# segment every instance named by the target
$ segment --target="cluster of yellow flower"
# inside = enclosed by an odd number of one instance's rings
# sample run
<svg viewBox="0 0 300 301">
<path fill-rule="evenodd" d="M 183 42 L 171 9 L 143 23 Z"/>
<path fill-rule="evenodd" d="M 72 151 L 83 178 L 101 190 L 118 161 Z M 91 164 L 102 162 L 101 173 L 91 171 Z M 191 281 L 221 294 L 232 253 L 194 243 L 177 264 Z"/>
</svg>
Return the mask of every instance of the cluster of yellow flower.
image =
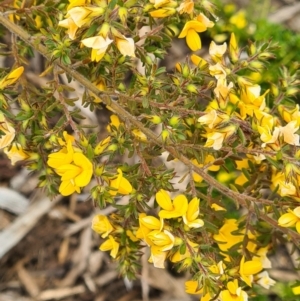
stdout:
<svg viewBox="0 0 300 301">
<path fill-rule="evenodd" d="M 91 55 L 91 60 L 98 62 L 102 59 L 111 43 L 115 42 L 116 45 L 122 55 L 126 56 L 135 57 L 135 45 L 133 39 L 126 37 L 108 23 L 104 21 L 99 32 L 96 36 L 91 37 L 81 40 L 81 43 L 88 48 L 92 48 Z M 79 28 L 88 27 L 95 19 L 100 17 L 104 14 L 108 4 L 107 1 L 100 1 L 99 6 L 93 6 L 89 5 L 83 0 L 75 0 L 71 1 L 67 9 L 68 11 L 65 19 L 59 22 L 59 26 L 66 28 L 70 39 L 74 40 L 76 37 L 76 33 Z M 119 10 L 119 14 L 124 13 L 123 10 Z M 121 14 L 120 18 L 122 18 Z"/>
<path fill-rule="evenodd" d="M 11 161 L 12 165 L 19 161 L 29 158 L 29 154 L 24 151 L 20 143 L 12 143 L 15 138 L 16 130 L 12 125 L 6 118 L 4 114 L 0 110 L 0 134 L 1 132 L 0 141 L 0 150 L 4 149 L 5 154 L 8 156 Z M 7 106 L 5 99 L 2 94 L 1 91 L 13 84 L 18 80 L 23 73 L 25 67 L 18 67 L 12 71 L 0 80 L 0 99 L 5 109 Z"/>
</svg>

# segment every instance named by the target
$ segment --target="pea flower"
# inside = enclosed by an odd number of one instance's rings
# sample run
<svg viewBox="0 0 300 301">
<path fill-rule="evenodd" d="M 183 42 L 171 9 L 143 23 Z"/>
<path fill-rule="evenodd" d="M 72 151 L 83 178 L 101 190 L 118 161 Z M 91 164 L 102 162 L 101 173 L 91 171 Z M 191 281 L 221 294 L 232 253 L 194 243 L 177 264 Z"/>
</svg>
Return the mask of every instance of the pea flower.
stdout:
<svg viewBox="0 0 300 301">
<path fill-rule="evenodd" d="M 107 137 L 99 142 L 96 147 L 95 146 L 94 153 L 95 155 L 99 155 L 105 151 L 105 150 L 108 146 L 110 142 L 111 138 L 109 135 L 108 137 Z"/>
<path fill-rule="evenodd" d="M 139 216 L 139 226 L 140 226 L 136 233 L 136 237 L 145 241 L 148 246 L 150 246 L 152 245 L 152 241 L 149 239 L 148 235 L 151 231 L 156 230 L 157 230 L 161 231 L 163 227 L 163 220 L 159 220 L 156 218 L 152 216 L 148 216 L 144 213 L 141 213 Z"/>
<path fill-rule="evenodd" d="M 109 46 L 113 41 L 107 37 L 102 37 L 104 36 L 100 35 L 98 36 L 87 38 L 81 41 L 86 47 L 92 48 L 91 56 L 91 60 L 94 61 L 98 62 L 102 59 L 105 54 L 106 51 Z"/>
<path fill-rule="evenodd" d="M 24 152 L 21 145 L 17 143 L 15 143 L 9 148 L 4 149 L 4 152 L 8 157 L 11 161 L 11 164 L 14 165 L 15 165 L 16 162 L 27 159 L 30 156 L 25 152 Z"/>
<path fill-rule="evenodd" d="M 113 227 L 106 216 L 98 214 L 99 215 L 94 216 L 93 220 L 92 221 L 92 228 L 96 233 L 101 234 L 102 239 L 103 238 L 106 238 L 114 229 Z"/>
<path fill-rule="evenodd" d="M 235 281 L 229 281 L 227 284 L 227 290 L 225 290 L 221 291 L 220 296 L 220 300 L 223 301 L 246 301 L 248 300 L 248 296 L 246 292 L 241 289 L 242 288 L 238 286 L 238 280 L 236 279 L 233 280 Z"/>
<path fill-rule="evenodd" d="M 190 228 L 199 228 L 203 226 L 204 224 L 203 220 L 198 218 L 199 214 L 199 199 L 195 197 L 189 202 L 188 207 L 186 212 L 183 216 L 183 220 L 186 225 Z"/>
<path fill-rule="evenodd" d="M 152 230 L 147 236 L 150 240 L 151 241 L 153 246 L 159 247 L 159 250 L 162 251 L 167 251 L 171 249 L 174 245 L 175 238 L 174 237 L 169 231 L 165 230 L 161 231 L 157 230 Z"/>
<path fill-rule="evenodd" d="M 110 234 L 108 238 L 105 242 L 104 242 L 101 244 L 99 249 L 102 251 L 111 251 L 110 253 L 111 257 L 116 258 L 119 248 L 119 244 Z"/>
<path fill-rule="evenodd" d="M 211 147 L 215 150 L 217 150 L 221 149 L 223 145 L 223 141 L 225 140 L 234 134 L 236 130 L 236 128 L 234 125 L 230 125 L 226 127 L 218 130 L 219 131 L 215 131 L 206 134 L 207 140 L 204 146 L 207 147 Z"/>
<path fill-rule="evenodd" d="M 114 37 L 116 45 L 118 49 L 123 56 L 126 56 L 135 57 L 135 46 L 134 41 L 132 38 L 128 38 L 123 35 L 115 29 L 113 27 L 112 29 L 112 33 Z"/>
<path fill-rule="evenodd" d="M 63 134 L 65 141 L 58 139 L 58 142 L 63 146 L 61 150 L 53 153 L 49 155 L 47 163 L 50 167 L 54 168 L 56 173 L 61 177 L 61 183 L 59 188 L 59 192 L 64 196 L 67 196 L 75 192 L 80 193 L 80 188 L 84 187 L 90 182 L 93 172 L 93 165 L 84 154 L 75 151 L 72 144 L 75 138 L 65 132 Z"/>
<path fill-rule="evenodd" d="M 236 235 L 232 234 L 232 232 L 236 232 L 238 229 L 238 224 L 236 219 L 227 219 L 224 224 L 219 230 L 218 234 L 216 234 L 212 237 L 217 241 L 220 251 L 227 251 L 233 246 L 238 243 L 242 242 L 242 241 L 244 237 L 243 235 Z"/>
<path fill-rule="evenodd" d="M 194 4 L 193 0 L 184 0 L 177 9 L 177 11 L 181 14 L 185 13 L 190 14 L 192 14 L 194 10 Z"/>
<path fill-rule="evenodd" d="M 209 154 L 206 157 L 205 155 L 205 159 L 203 163 L 200 163 L 196 160 L 198 159 L 192 159 L 191 161 L 194 165 L 198 167 L 202 167 L 210 163 L 215 161 L 215 157 Z M 195 172 L 193 172 L 192 176 L 194 181 L 197 183 L 199 183 L 203 181 L 203 179 L 200 175 Z M 217 171 L 221 168 L 220 167 L 219 165 L 210 165 L 207 169 L 207 170 L 212 171 Z"/>
<path fill-rule="evenodd" d="M 199 290 L 199 282 L 195 280 L 190 280 L 185 282 L 185 289 L 186 293 L 191 294 L 201 294 L 203 290 L 203 288 L 200 288 Z"/>
<path fill-rule="evenodd" d="M 69 164 L 72 162 L 73 158 L 74 151 L 72 145 L 72 140 L 70 139 L 68 140 L 67 141 L 67 145 L 63 147 L 60 151 L 53 153 L 48 156 L 48 160 L 47 163 L 49 167 L 55 168 L 59 167 L 65 164 Z"/>
<path fill-rule="evenodd" d="M 7 86 L 11 85 L 16 82 L 23 73 L 24 69 L 24 67 L 22 66 L 15 69 L 8 74 L 2 79 L 0 81 L 0 90 L 2 90 L 6 88 Z M 1 118 L 0 121 L 1 123 Z"/>
<path fill-rule="evenodd" d="M 161 189 L 156 194 L 156 200 L 159 205 L 163 210 L 159 211 L 159 216 L 162 218 L 169 219 L 178 217 L 183 216 L 186 214 L 188 207 L 188 203 L 187 198 L 183 195 L 178 195 L 178 196 L 174 198 L 173 203 L 169 195 L 165 190 Z"/>
<path fill-rule="evenodd" d="M 154 267 L 159 268 L 165 269 L 164 264 L 164 263 L 167 257 L 168 253 L 168 251 L 162 251 L 160 247 L 154 246 L 152 246 L 151 249 L 151 253 L 150 257 L 148 261 L 151 263 L 153 263 Z"/>
<path fill-rule="evenodd" d="M 216 63 L 221 61 L 223 56 L 225 53 L 227 49 L 227 45 L 226 42 L 221 45 L 217 45 L 214 41 L 212 41 L 209 48 L 209 53 L 211 57 Z"/>
<path fill-rule="evenodd" d="M 150 17 L 157 18 L 163 18 L 173 15 L 175 12 L 176 14 L 176 9 L 172 7 L 164 7 L 150 12 L 148 13 L 152 16 Z"/>
<path fill-rule="evenodd" d="M 257 282 L 257 283 L 266 289 L 268 289 L 276 283 L 273 279 L 270 278 L 268 273 L 267 271 L 263 271 L 263 272 L 257 275 L 259 279 Z"/>
<path fill-rule="evenodd" d="M 239 271 L 241 278 L 247 285 L 251 287 L 252 285 L 253 279 L 253 275 L 258 273 L 262 270 L 262 266 L 261 262 L 252 260 L 253 261 L 249 261 L 245 262 L 245 257 L 243 256 L 241 261 L 240 263 L 240 267 Z"/>
<path fill-rule="evenodd" d="M 123 174 L 121 169 L 117 169 L 118 173 L 118 175 L 114 177 L 109 180 L 109 186 L 113 188 L 113 190 L 110 190 L 109 193 L 113 196 L 114 196 L 118 193 L 125 195 L 127 195 L 131 193 L 132 191 L 132 187 L 130 183 L 127 179 L 123 177 Z"/>
<path fill-rule="evenodd" d="M 201 13 L 196 19 L 187 22 L 185 25 L 178 38 L 186 38 L 186 41 L 189 47 L 192 51 L 196 51 L 200 49 L 201 49 L 201 40 L 198 34 L 198 33 L 206 31 L 208 27 L 213 27 L 214 23 L 207 18 L 206 16 Z"/>
<path fill-rule="evenodd" d="M 293 211 L 290 209 L 288 209 L 288 213 L 283 214 L 279 219 L 278 221 L 278 225 L 282 227 L 293 227 L 295 226 L 298 233 L 300 233 L 300 205 L 293 210 Z"/>
<path fill-rule="evenodd" d="M 93 172 L 93 168 L 92 164 L 84 154 L 80 153 L 74 153 L 73 158 L 73 164 L 67 164 L 60 166 L 55 169 L 56 173 L 61 176 L 61 183 L 59 188 L 59 192 L 64 196 L 70 195 L 76 191 L 76 192 L 80 193 L 80 188 L 85 187 L 90 182 Z"/>
<path fill-rule="evenodd" d="M 209 66 L 209 70 L 210 74 L 216 78 L 217 80 L 224 79 L 226 78 L 227 74 L 224 66 L 219 62 L 218 61 L 215 65 L 211 65 Z"/>
<path fill-rule="evenodd" d="M 296 120 L 293 121 L 290 121 L 287 125 L 283 127 L 279 127 L 279 132 L 281 137 L 282 136 L 283 137 L 283 141 L 288 144 L 293 145 L 299 146 L 300 144 L 299 139 L 299 135 L 294 133 L 298 131 L 299 127 Z"/>
<path fill-rule="evenodd" d="M 198 122 L 202 124 L 207 125 L 209 129 L 212 129 L 219 125 L 221 123 L 229 120 L 229 116 L 225 114 L 218 113 L 215 109 L 211 110 L 206 114 L 198 118 Z"/>
<path fill-rule="evenodd" d="M 62 20 L 58 23 L 59 26 L 67 29 L 67 32 L 66 32 L 71 40 L 74 40 L 76 37 L 76 33 L 79 27 L 76 24 L 71 17 L 66 19 Z"/>
<path fill-rule="evenodd" d="M 75 7 L 82 6 L 86 4 L 86 0 L 69 0 L 69 4 L 70 3 L 67 8 L 68 12 L 71 8 Z"/>
<path fill-rule="evenodd" d="M 11 144 L 15 137 L 15 130 L 6 119 L 3 113 L 1 111 L 0 113 L 0 149 L 4 148 L 10 145 Z"/>
</svg>

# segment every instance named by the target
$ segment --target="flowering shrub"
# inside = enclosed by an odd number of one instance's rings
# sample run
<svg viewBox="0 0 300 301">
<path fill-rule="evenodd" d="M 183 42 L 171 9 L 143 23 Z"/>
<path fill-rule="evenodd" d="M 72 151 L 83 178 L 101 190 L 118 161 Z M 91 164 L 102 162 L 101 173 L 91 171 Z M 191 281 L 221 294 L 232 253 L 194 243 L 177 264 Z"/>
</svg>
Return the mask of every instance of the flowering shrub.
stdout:
<svg viewBox="0 0 300 301">
<path fill-rule="evenodd" d="M 171 261 L 179 271 L 188 271 L 191 279 L 186 282 L 186 291 L 191 294 L 201 294 L 201 300 L 247 300 L 257 285 L 269 289 L 275 282 L 267 273 L 272 267 L 268 255 L 276 249 L 276 239 L 290 241 L 299 249 L 300 241 L 300 173 L 299 162 L 300 158 L 299 137 L 300 111 L 294 100 L 299 94 L 299 71 L 278 70 L 281 79 L 264 88 L 247 76 L 248 72 L 266 70 L 275 48 L 271 42 L 250 42 L 246 47 L 238 44 L 234 32 L 224 44 L 210 43 L 209 58 L 205 59 L 193 53 L 201 48 L 201 33 L 213 28 L 217 20 L 214 5 L 206 0 L 193 1 L 143 0 L 95 0 L 43 1 L 35 0 L 28 6 L 20 1 L 14 1 L 14 6 L 1 5 L 0 21 L 11 33 L 11 46 L 1 45 L 14 60 L 12 70 L 0 69 L 0 146 L 14 164 L 22 159 L 25 166 L 39 175 L 39 185 L 52 197 L 59 194 L 66 196 L 86 190 L 92 200 L 102 208 L 109 204 L 116 207 L 116 212 L 109 216 L 96 215 L 91 226 L 104 240 L 99 249 L 108 252 L 118 263 L 120 274 L 131 279 L 138 273 L 140 256 L 149 250 L 149 260 L 156 268 L 163 268 Z M 159 60 L 167 56 L 167 51 L 175 37 L 184 38 L 192 53 L 171 72 L 159 66 Z M 26 78 L 27 58 L 34 50 L 41 53 L 48 61 L 41 76 L 47 79 L 46 86 L 37 86 Z M 93 112 L 104 107 L 111 111 L 106 137 L 100 140 L 94 124 L 81 123 L 86 106 Z M 70 95 L 72 80 L 76 80 L 85 90 L 80 103 Z M 160 156 L 167 153 L 168 161 L 181 162 L 187 167 L 183 172 L 171 169 Z M 118 198 L 127 196 L 127 205 L 118 205 Z M 298 281 L 292 288 L 294 295 L 300 294 Z M 127 158 L 136 157 L 135 164 L 126 164 Z M 123 154 L 123 163 L 114 158 Z M 174 185 L 180 183 L 182 188 L 175 190 Z M 64 73 L 69 82 L 64 83 L 62 77 Z M 138 61 L 144 68 L 138 68 Z"/>
</svg>

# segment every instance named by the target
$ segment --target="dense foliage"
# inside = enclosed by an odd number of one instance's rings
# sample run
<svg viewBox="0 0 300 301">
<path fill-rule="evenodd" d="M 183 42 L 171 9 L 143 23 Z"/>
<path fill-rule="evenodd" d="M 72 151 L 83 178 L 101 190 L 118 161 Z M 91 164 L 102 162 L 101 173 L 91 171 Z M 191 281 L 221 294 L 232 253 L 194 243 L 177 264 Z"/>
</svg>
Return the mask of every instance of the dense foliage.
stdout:
<svg viewBox="0 0 300 301">
<path fill-rule="evenodd" d="M 218 25 L 218 11 L 209 0 L 138 0 L 97 0 L 41 1 L 8 1 L 0 6 L 0 19 L 3 37 L 7 29 L 11 34 L 10 43 L 2 44 L 2 54 L 14 58 L 12 69 L 0 69 L 0 146 L 14 164 L 22 159 L 26 167 L 39 175 L 39 185 L 51 196 L 88 192 L 93 202 L 102 208 L 109 204 L 114 205 L 117 211 L 109 216 L 96 215 L 91 227 L 104 238 L 99 250 L 106 251 L 118 262 L 120 274 L 131 279 L 138 275 L 140 256 L 149 250 L 149 260 L 156 268 L 162 268 L 171 261 L 179 271 L 189 271 L 191 278 L 186 284 L 186 291 L 191 294 L 201 294 L 201 300 L 246 300 L 255 294 L 258 286 L 268 289 L 276 282 L 269 277 L 268 270 L 272 268 L 268 255 L 276 250 L 277 242 L 290 241 L 298 249 L 300 245 L 300 175 L 299 106 L 293 101 L 299 94 L 299 72 L 295 63 L 292 68 L 274 68 L 272 60 L 283 45 L 269 41 L 248 41 L 247 46 L 238 44 L 236 36 L 231 30 L 225 33 L 226 42 L 217 43 L 222 25 Z M 168 50 L 177 39 L 184 39 L 191 52 L 184 62 L 178 62 L 171 73 L 159 64 L 168 54 Z M 46 79 L 46 85 L 37 85 L 29 81 L 25 71 L 35 51 L 41 53 L 46 59 L 45 69 L 40 76 Z M 104 107 L 111 111 L 110 122 L 107 126 L 105 139 L 100 139 L 98 124 L 84 120 L 86 107 L 93 113 Z M 204 59 L 195 53 L 201 48 L 201 33 L 206 31 L 218 38 L 209 45 L 209 57 Z M 261 84 L 256 75 L 263 75 L 270 65 L 277 74 Z M 73 97 L 72 81 L 83 85 L 84 91 L 79 100 Z M 300 282 L 291 284 L 290 299 L 300 294 Z M 230 15 L 231 24 L 240 24 L 241 16 Z M 181 169 L 169 167 L 172 162 Z"/>
</svg>

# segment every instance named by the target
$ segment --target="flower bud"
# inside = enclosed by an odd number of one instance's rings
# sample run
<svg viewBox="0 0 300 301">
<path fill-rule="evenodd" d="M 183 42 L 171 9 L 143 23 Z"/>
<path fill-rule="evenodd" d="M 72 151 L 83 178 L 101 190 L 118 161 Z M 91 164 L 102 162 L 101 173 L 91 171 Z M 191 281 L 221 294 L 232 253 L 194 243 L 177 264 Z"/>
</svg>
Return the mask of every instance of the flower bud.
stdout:
<svg viewBox="0 0 300 301">
<path fill-rule="evenodd" d="M 123 25 L 125 25 L 127 20 L 127 17 L 128 13 L 127 8 L 123 7 L 120 7 L 118 13 L 118 14 Z"/>
<path fill-rule="evenodd" d="M 197 87 L 193 84 L 188 84 L 190 85 L 186 85 L 188 86 L 186 87 L 189 92 L 194 93 L 196 93 L 194 94 L 198 93 Z"/>
<path fill-rule="evenodd" d="M 175 127 L 179 124 L 180 118 L 181 117 L 175 116 L 171 117 L 171 118 L 168 123 L 169 123 L 170 126 Z"/>
<path fill-rule="evenodd" d="M 161 134 L 163 142 L 164 141 L 165 142 L 169 136 L 169 132 L 167 130 L 163 130 Z"/>
<path fill-rule="evenodd" d="M 149 121 L 150 121 L 155 124 L 160 124 L 162 120 L 161 119 L 159 116 L 155 115 L 153 116 L 148 117 Z"/>
</svg>

